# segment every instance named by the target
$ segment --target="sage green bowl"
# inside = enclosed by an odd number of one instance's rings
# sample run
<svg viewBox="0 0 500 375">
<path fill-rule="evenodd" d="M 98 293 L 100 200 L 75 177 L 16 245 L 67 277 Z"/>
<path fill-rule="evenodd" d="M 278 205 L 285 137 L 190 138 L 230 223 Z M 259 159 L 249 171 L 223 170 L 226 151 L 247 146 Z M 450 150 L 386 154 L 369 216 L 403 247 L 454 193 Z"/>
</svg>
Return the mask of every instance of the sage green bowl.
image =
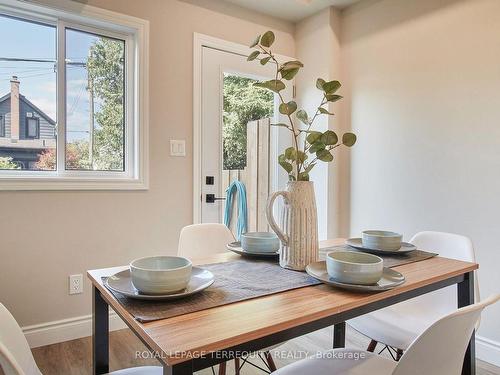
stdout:
<svg viewBox="0 0 500 375">
<path fill-rule="evenodd" d="M 241 235 L 240 242 L 241 242 L 241 246 L 246 252 L 253 253 L 274 253 L 279 250 L 280 246 L 280 242 L 276 234 L 269 232 L 248 232 Z"/>
<path fill-rule="evenodd" d="M 369 249 L 379 250 L 394 251 L 399 250 L 402 245 L 402 235 L 398 233 L 389 231 L 375 230 L 367 230 L 362 232 L 362 242 L 363 246 Z"/>
<path fill-rule="evenodd" d="M 335 251 L 327 254 L 326 259 L 326 264 L 328 275 L 335 281 L 343 283 L 359 285 L 374 285 L 382 278 L 383 270 L 383 259 L 374 255 L 361 252 L 351 251 Z"/>
<path fill-rule="evenodd" d="M 151 257 L 146 257 L 135 260 L 130 263 L 130 273 L 132 278 L 132 282 L 136 289 L 145 294 L 165 294 L 177 292 L 185 289 L 191 277 L 192 267 L 191 261 L 186 258 L 174 256 L 153 256 Z"/>
</svg>

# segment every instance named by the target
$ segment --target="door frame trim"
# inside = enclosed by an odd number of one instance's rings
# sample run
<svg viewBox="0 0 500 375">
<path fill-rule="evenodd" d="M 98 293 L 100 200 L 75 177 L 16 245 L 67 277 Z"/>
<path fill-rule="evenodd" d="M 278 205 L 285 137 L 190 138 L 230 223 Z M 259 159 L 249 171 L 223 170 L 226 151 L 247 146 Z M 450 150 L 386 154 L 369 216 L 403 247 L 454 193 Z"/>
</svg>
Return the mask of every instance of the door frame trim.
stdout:
<svg viewBox="0 0 500 375">
<path fill-rule="evenodd" d="M 252 51 L 250 47 L 237 43 L 228 41 L 207 35 L 194 32 L 193 35 L 193 153 L 193 224 L 201 223 L 201 202 L 202 188 L 201 184 L 202 180 L 201 171 L 202 173 L 201 158 L 202 153 L 201 130 L 202 122 L 201 118 L 202 102 L 202 51 L 203 47 L 207 47 L 231 53 L 240 54 L 246 56 Z M 294 58 L 283 55 L 276 54 L 277 61 L 285 61 L 294 60 Z M 278 165 L 276 165 L 273 175 L 278 177 Z M 277 143 L 277 138 L 272 143 Z"/>
</svg>

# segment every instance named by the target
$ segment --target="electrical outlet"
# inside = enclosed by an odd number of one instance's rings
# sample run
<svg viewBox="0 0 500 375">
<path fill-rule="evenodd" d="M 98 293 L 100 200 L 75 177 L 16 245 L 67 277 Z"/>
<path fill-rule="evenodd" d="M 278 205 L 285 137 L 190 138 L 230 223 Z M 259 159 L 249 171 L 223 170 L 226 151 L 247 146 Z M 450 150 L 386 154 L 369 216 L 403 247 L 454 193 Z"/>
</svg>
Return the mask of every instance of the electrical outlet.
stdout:
<svg viewBox="0 0 500 375">
<path fill-rule="evenodd" d="M 75 294 L 79 294 L 83 293 L 83 276 L 84 275 L 80 274 L 69 275 L 69 293 L 70 295 Z"/>
</svg>

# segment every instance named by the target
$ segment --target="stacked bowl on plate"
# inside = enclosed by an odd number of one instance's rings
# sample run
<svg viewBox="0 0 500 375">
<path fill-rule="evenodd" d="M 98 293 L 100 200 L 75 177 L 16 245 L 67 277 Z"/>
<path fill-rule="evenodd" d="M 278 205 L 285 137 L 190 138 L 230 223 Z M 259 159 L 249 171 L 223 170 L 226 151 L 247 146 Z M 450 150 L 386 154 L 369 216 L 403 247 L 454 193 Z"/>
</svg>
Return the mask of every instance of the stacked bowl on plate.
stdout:
<svg viewBox="0 0 500 375">
<path fill-rule="evenodd" d="M 374 230 L 367 230 L 362 232 L 362 238 L 351 238 L 345 241 L 348 246 L 349 246 L 365 252 L 377 254 L 404 254 L 416 250 L 416 247 L 410 243 L 402 242 L 402 235 L 398 233 L 390 231 Z"/>
<path fill-rule="evenodd" d="M 208 270 L 197 267 L 193 267 L 191 261 L 187 258 L 175 256 L 153 256 L 137 259 L 131 262 L 129 268 L 119 272 L 107 278 L 104 284 L 110 289 L 127 297 L 148 300 L 158 300 L 182 298 L 202 291 L 210 286 L 214 281 L 214 275 Z"/>
</svg>

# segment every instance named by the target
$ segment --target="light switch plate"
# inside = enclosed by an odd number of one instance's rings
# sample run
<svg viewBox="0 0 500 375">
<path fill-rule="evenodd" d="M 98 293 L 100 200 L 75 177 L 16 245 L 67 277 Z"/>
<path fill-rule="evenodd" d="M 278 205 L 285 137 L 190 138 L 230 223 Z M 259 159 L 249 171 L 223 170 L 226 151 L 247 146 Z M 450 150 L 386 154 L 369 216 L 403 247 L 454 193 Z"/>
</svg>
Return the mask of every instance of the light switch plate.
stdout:
<svg viewBox="0 0 500 375">
<path fill-rule="evenodd" d="M 173 156 L 179 156 L 181 157 L 186 156 L 185 144 L 185 140 L 170 140 L 170 155 Z"/>
</svg>

